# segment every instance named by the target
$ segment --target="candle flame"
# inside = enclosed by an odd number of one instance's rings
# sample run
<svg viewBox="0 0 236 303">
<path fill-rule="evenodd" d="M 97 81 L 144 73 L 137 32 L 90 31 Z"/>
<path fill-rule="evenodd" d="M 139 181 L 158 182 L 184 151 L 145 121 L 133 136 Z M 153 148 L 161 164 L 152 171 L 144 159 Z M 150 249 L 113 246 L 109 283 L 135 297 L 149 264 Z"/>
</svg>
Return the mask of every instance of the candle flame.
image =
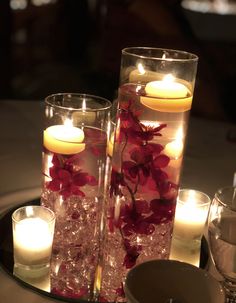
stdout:
<svg viewBox="0 0 236 303">
<path fill-rule="evenodd" d="M 138 70 L 141 75 L 145 74 L 145 70 L 142 64 L 143 63 L 138 63 L 138 67 L 137 65 Z"/>
<path fill-rule="evenodd" d="M 166 53 L 163 53 L 162 58 L 162 59 L 166 59 Z"/>
<path fill-rule="evenodd" d="M 168 74 L 163 77 L 163 82 L 167 83 L 171 83 L 174 82 L 175 78 L 172 74 Z"/>
<path fill-rule="evenodd" d="M 82 111 L 85 112 L 86 110 L 86 100 L 84 97 L 82 104 Z"/>
<path fill-rule="evenodd" d="M 142 88 L 142 86 L 141 85 L 137 85 L 136 89 L 136 93 L 138 93 Z"/>
<path fill-rule="evenodd" d="M 26 213 L 27 217 L 31 217 L 33 214 L 33 210 L 32 206 L 27 206 L 26 209 Z"/>
<path fill-rule="evenodd" d="M 190 190 L 189 192 L 187 204 L 189 205 L 187 206 L 191 206 L 196 205 L 196 195 L 194 190 Z"/>
<path fill-rule="evenodd" d="M 67 118 L 66 118 L 64 122 L 64 126 L 68 127 L 72 127 L 73 125 L 73 123 L 71 119 Z"/>
</svg>

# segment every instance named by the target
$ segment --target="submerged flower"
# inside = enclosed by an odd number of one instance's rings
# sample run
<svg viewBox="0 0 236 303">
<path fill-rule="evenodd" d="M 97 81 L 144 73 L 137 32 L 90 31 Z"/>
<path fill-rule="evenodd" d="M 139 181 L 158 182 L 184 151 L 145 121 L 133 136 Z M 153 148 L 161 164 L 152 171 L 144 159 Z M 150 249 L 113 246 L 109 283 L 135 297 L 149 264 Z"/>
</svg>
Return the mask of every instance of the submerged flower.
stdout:
<svg viewBox="0 0 236 303">
<path fill-rule="evenodd" d="M 136 261 L 142 250 L 142 246 L 140 245 L 131 245 L 130 243 L 127 239 L 124 241 L 125 251 L 126 249 L 126 254 L 124 260 L 123 265 L 128 269 L 132 268 L 136 263 Z"/>
<path fill-rule="evenodd" d="M 124 291 L 123 284 L 122 282 L 120 287 L 115 290 L 117 291 L 115 291 L 117 295 L 121 297 L 125 297 L 125 292 Z"/>
<path fill-rule="evenodd" d="M 74 169 L 73 161 L 72 163 L 70 158 L 65 160 L 58 155 L 54 153 L 52 160 L 53 166 L 49 170 L 49 174 L 52 180 L 47 183 L 47 188 L 53 191 L 58 192 L 65 198 L 67 198 L 71 195 L 74 195 L 84 197 L 85 195 L 83 191 L 79 188 L 87 184 L 93 186 L 97 185 L 96 179 L 92 176 L 78 168 Z M 75 160 L 79 160 L 76 157 Z"/>
<path fill-rule="evenodd" d="M 126 236 L 130 236 L 133 234 L 148 235 L 152 234 L 155 229 L 151 222 L 146 221 L 146 218 L 145 214 L 149 212 L 149 210 L 148 203 L 144 200 L 143 199 L 140 206 L 140 201 L 135 201 L 135 204 L 131 206 L 127 205 L 125 205 L 121 214 L 121 218 L 123 223 L 124 223 L 122 227 L 123 234 Z M 143 212 L 141 211 L 144 210 Z"/>
<path fill-rule="evenodd" d="M 121 185 L 125 186 L 124 175 L 118 172 L 113 168 L 111 172 L 110 190 L 110 196 L 115 195 L 121 194 L 120 188 L 120 184 Z"/>
</svg>

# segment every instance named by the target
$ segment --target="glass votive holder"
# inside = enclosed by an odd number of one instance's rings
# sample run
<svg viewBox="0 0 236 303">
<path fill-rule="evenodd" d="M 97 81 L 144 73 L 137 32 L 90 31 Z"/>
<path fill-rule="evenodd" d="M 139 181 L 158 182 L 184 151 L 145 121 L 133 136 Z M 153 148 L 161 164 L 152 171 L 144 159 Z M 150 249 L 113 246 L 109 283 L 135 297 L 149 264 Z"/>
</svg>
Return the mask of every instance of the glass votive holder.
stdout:
<svg viewBox="0 0 236 303">
<path fill-rule="evenodd" d="M 13 240 L 14 254 L 14 271 L 16 276 L 25 277 L 37 278 L 48 274 L 50 266 L 50 262 L 51 256 L 55 222 L 55 217 L 54 212 L 43 206 L 23 206 L 14 211 L 12 215 Z"/>
<path fill-rule="evenodd" d="M 209 207 L 211 201 L 208 195 L 202 192 L 196 190 L 190 189 L 181 189 L 179 192 L 177 202 L 175 216 L 174 225 L 171 248 L 170 259 L 173 259 L 189 263 L 196 266 L 199 266 L 200 258 L 201 240 L 204 233 L 204 229 L 208 213 Z"/>
</svg>

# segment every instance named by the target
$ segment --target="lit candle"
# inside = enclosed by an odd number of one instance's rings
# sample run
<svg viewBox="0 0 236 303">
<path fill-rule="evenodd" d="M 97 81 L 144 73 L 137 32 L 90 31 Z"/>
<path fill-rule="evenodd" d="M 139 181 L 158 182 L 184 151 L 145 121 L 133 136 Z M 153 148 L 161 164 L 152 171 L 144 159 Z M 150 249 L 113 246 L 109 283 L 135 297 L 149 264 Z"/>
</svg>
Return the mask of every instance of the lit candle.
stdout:
<svg viewBox="0 0 236 303">
<path fill-rule="evenodd" d="M 161 74 L 153 71 L 145 70 L 144 66 L 140 63 L 139 63 L 137 67 L 137 69 L 132 70 L 129 75 L 129 82 L 132 83 L 146 83 L 152 81 L 161 79 Z"/>
<path fill-rule="evenodd" d="M 204 227 L 206 221 L 207 213 L 207 209 L 198 205 L 195 200 L 190 198 L 189 200 L 188 200 L 183 204 L 178 203 L 177 205 L 175 217 L 174 230 L 174 234 L 178 236 L 180 238 L 189 240 L 200 239 L 203 233 Z"/>
<path fill-rule="evenodd" d="M 170 258 L 179 260 L 187 262 L 197 266 L 199 265 L 201 239 L 204 232 L 204 228 L 208 212 L 210 202 L 210 198 L 205 194 L 198 191 L 192 190 L 184 189 L 180 191 L 177 204 L 175 216 L 173 235 Z"/>
<path fill-rule="evenodd" d="M 90 126 L 88 125 L 93 125 L 96 119 L 96 113 L 91 111 L 77 111 L 72 114 L 73 120 L 76 124 L 80 124 Z"/>
<path fill-rule="evenodd" d="M 52 244 L 53 235 L 47 222 L 40 218 L 27 218 L 23 219 L 16 224 L 13 235 L 14 247 L 14 256 L 15 262 L 26 265 L 36 265 L 45 263 L 45 264 L 49 262 L 51 254 Z"/>
<path fill-rule="evenodd" d="M 176 82 L 174 77 L 170 73 L 161 80 L 148 82 L 145 88 L 146 96 L 142 96 L 140 101 L 144 105 L 154 110 L 164 112 L 181 112 L 185 111 L 190 110 L 192 102 L 192 97 L 190 92 L 186 85 L 179 82 Z"/>
<path fill-rule="evenodd" d="M 188 95 L 188 90 L 186 86 L 180 83 L 174 81 L 174 77 L 172 75 L 168 74 L 160 81 L 153 81 L 146 84 L 145 90 L 147 95 L 162 98 L 184 98 Z"/>
<path fill-rule="evenodd" d="M 48 127 L 44 132 L 44 146 L 50 151 L 56 153 L 69 155 L 70 154 L 75 154 L 80 152 L 84 150 L 85 146 L 83 142 L 84 138 L 84 131 L 79 128 L 69 125 L 55 125 Z"/>
<path fill-rule="evenodd" d="M 171 141 L 170 143 L 166 144 L 164 151 L 164 153 L 172 159 L 176 159 L 180 158 L 183 152 L 183 133 L 182 128 L 179 128 L 179 130 L 177 132 L 175 140 Z"/>
<path fill-rule="evenodd" d="M 86 99 L 84 98 L 82 102 L 82 107 L 80 110 L 76 111 L 73 112 L 72 117 L 74 122 L 78 125 L 78 124 L 87 125 L 93 125 L 93 124 L 96 119 L 96 112 L 92 110 L 89 106 L 89 101 L 87 106 Z"/>
</svg>

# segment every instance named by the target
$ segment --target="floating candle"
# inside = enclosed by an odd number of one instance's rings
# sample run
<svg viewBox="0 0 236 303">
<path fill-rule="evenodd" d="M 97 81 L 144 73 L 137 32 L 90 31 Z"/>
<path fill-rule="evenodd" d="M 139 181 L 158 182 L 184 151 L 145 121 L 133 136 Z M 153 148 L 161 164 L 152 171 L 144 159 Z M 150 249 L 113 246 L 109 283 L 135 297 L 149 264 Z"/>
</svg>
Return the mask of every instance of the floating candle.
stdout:
<svg viewBox="0 0 236 303">
<path fill-rule="evenodd" d="M 129 75 L 129 82 L 132 83 L 146 83 L 152 81 L 161 79 L 161 74 L 153 71 L 145 70 L 144 71 L 144 67 L 140 64 L 139 64 L 137 69 L 132 70 Z"/>
<path fill-rule="evenodd" d="M 165 145 L 164 153 L 172 159 L 176 159 L 180 158 L 183 152 L 183 146 L 184 148 L 183 141 L 183 133 L 182 128 L 179 128 L 176 134 L 176 139 Z"/>
<path fill-rule="evenodd" d="M 49 151 L 61 154 L 75 154 L 80 152 L 84 150 L 85 146 L 83 142 L 84 138 L 84 131 L 79 128 L 73 126 L 65 125 L 55 125 L 48 127 L 44 132 L 44 145 Z"/>
<path fill-rule="evenodd" d="M 96 119 L 96 112 L 87 106 L 86 101 L 84 98 L 82 104 L 82 109 L 77 111 L 74 111 L 72 115 L 73 119 L 73 120 L 77 125 L 80 124 L 90 126 L 88 125 L 93 125 Z"/>
<path fill-rule="evenodd" d="M 180 83 L 174 81 L 174 77 L 170 74 L 168 74 L 160 81 L 153 81 L 146 84 L 145 90 L 147 95 L 162 98 L 184 98 L 188 95 L 188 90 L 186 86 Z"/>
<path fill-rule="evenodd" d="M 183 149 L 183 142 L 179 140 L 175 140 L 167 144 L 165 148 L 164 153 L 171 158 L 177 159 L 182 155 Z"/>
<path fill-rule="evenodd" d="M 190 92 L 186 85 L 179 82 L 176 82 L 174 77 L 170 73 L 161 79 L 163 80 L 157 81 L 152 81 L 147 83 L 145 88 L 146 96 L 142 96 L 140 101 L 144 105 L 150 108 L 158 111 L 175 112 L 180 112 L 190 110 L 192 102 L 192 97 Z"/>
</svg>

